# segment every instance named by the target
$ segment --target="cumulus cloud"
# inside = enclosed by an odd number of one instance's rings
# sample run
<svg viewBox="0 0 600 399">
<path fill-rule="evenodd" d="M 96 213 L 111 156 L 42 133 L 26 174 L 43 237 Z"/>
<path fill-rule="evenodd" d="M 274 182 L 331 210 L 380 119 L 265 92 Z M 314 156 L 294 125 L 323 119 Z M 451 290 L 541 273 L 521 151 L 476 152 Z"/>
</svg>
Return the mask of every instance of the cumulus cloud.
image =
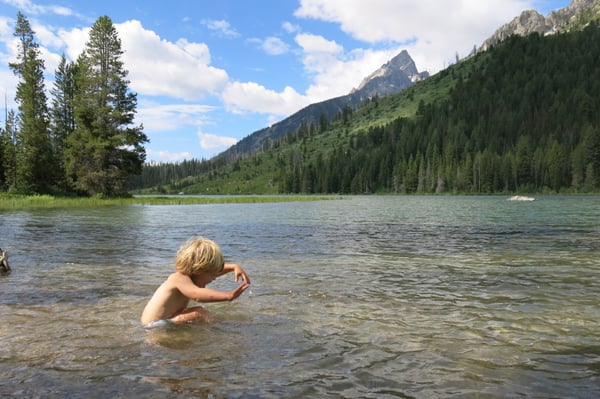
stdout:
<svg viewBox="0 0 600 399">
<path fill-rule="evenodd" d="M 123 60 L 129 71 L 130 84 L 133 90 L 144 95 L 162 95 L 185 100 L 197 100 L 209 94 L 216 93 L 225 86 L 228 76 L 226 71 L 210 65 L 211 56 L 207 45 L 200 43 L 193 43 L 181 38 L 175 43 L 160 38 L 155 32 L 144 29 L 141 23 L 135 19 L 115 25 L 121 38 L 124 51 Z"/>
<path fill-rule="evenodd" d="M 75 28 L 67 30 L 68 29 L 58 29 L 57 36 L 64 42 L 64 51 L 67 58 L 71 60 L 76 60 L 79 55 L 83 52 L 86 43 L 89 39 L 89 34 L 91 27 L 87 27 L 85 28 Z"/>
<path fill-rule="evenodd" d="M 200 140 L 200 148 L 204 150 L 223 150 L 237 143 L 237 139 L 231 137 L 223 136 L 216 135 L 208 133 L 204 133 L 199 131 L 197 135 Z"/>
<path fill-rule="evenodd" d="M 213 106 L 197 104 L 161 104 L 149 102 L 140 102 L 136 117 L 136 121 L 143 122 L 145 131 L 155 133 L 173 131 L 177 131 L 186 126 L 193 126 L 198 127 L 212 123 L 208 113 L 214 110 Z"/>
<path fill-rule="evenodd" d="M 122 59 L 129 73 L 130 87 L 140 95 L 162 96 L 189 101 L 199 100 L 209 95 L 218 93 L 225 85 L 229 78 L 225 70 L 211 66 L 211 55 L 207 45 L 182 39 L 174 42 L 163 39 L 153 31 L 145 29 L 139 20 L 131 20 L 115 25 L 122 43 L 123 55 Z M 55 34 L 49 27 L 35 26 L 36 35 L 40 32 L 40 42 L 49 48 L 59 49 L 71 60 L 75 60 L 82 53 L 89 38 L 90 27 L 68 29 L 59 29 Z M 47 70 L 54 71 L 60 59 L 60 52 L 41 49 L 47 64 Z M 0 30 L 3 25 L 0 20 Z"/>
<path fill-rule="evenodd" d="M 288 115 L 309 104 L 309 100 L 291 87 L 286 86 L 283 91 L 279 92 L 268 89 L 261 85 L 254 82 L 232 82 L 223 90 L 222 97 L 228 111 L 236 113 L 254 112 L 284 116 Z"/>
<path fill-rule="evenodd" d="M 259 48 L 267 55 L 281 55 L 287 53 L 289 50 L 289 46 L 281 39 L 274 36 L 270 36 L 264 39 L 258 38 L 251 38 L 247 39 L 247 42 L 257 46 Z"/>
<path fill-rule="evenodd" d="M 326 71 L 338 61 L 338 56 L 343 54 L 343 47 L 332 41 L 330 41 L 321 36 L 309 34 L 298 34 L 295 39 L 297 43 L 303 50 L 303 63 L 306 70 L 312 73 L 320 74 Z"/>
<path fill-rule="evenodd" d="M 267 37 L 262 43 L 262 48 L 267 54 L 272 55 L 280 55 L 286 53 L 288 50 L 288 45 L 279 38 L 275 37 Z"/>
<path fill-rule="evenodd" d="M 300 7 L 295 11 L 295 15 L 300 18 L 313 19 L 338 24 L 344 32 L 368 45 L 391 43 L 404 46 L 415 60 L 419 68 L 435 72 L 443 67 L 446 61 L 452 58 L 457 51 L 464 56 L 473 48 L 494 32 L 496 28 L 505 23 L 529 6 L 533 2 L 522 0 L 460 0 L 445 1 L 427 0 L 420 1 L 406 0 L 371 0 L 367 2 L 360 0 L 301 0 Z"/>
</svg>

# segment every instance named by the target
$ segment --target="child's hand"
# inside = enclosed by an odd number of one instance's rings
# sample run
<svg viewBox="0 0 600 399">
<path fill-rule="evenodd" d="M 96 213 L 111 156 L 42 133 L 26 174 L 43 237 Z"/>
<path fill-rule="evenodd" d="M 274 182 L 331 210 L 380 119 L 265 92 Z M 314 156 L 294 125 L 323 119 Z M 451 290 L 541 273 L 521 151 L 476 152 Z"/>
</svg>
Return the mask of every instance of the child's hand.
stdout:
<svg viewBox="0 0 600 399">
<path fill-rule="evenodd" d="M 232 297 L 231 297 L 230 301 L 237 298 L 238 297 L 249 287 L 249 284 L 245 283 L 240 284 L 235 290 L 231 291 L 230 293 Z"/>
<path fill-rule="evenodd" d="M 239 265 L 235 264 L 231 265 L 233 266 L 234 276 L 235 282 L 238 282 L 240 277 L 241 277 L 243 282 L 248 285 L 250 284 L 250 280 L 248 276 L 245 272 Z"/>
</svg>

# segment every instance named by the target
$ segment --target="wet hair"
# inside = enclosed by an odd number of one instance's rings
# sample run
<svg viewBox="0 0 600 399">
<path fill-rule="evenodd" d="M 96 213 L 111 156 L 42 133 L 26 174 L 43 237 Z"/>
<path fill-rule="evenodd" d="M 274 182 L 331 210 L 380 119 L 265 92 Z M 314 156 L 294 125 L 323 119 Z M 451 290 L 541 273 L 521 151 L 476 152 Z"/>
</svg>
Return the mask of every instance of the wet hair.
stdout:
<svg viewBox="0 0 600 399">
<path fill-rule="evenodd" d="M 177 253 L 175 264 L 176 270 L 186 275 L 191 276 L 198 273 L 207 272 L 218 273 L 222 271 L 224 266 L 224 258 L 219 247 L 214 241 L 201 237 L 194 237 L 189 240 L 180 247 Z"/>
</svg>

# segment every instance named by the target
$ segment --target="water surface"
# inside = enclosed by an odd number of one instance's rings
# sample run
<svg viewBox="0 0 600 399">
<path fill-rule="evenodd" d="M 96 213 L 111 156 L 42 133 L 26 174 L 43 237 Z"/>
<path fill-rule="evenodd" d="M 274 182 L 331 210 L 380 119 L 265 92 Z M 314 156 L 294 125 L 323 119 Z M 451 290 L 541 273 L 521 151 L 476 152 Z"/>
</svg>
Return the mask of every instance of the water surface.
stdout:
<svg viewBox="0 0 600 399">
<path fill-rule="evenodd" d="M 532 203 L 506 201 L 506 197 L 364 196 L 340 200 L 292 203 L 117 207 L 0 212 L 0 247 L 9 249 L 13 274 L 0 277 L 0 396 L 14 397 L 275 398 L 291 397 L 372 398 L 560 397 L 587 398 L 600 396 L 600 197 L 541 197 Z M 220 243 L 228 261 L 239 262 L 252 277 L 252 286 L 236 302 L 205 305 L 221 319 L 215 324 L 194 323 L 164 332 L 146 333 L 138 323 L 141 310 L 158 284 L 173 270 L 173 260 L 178 246 L 193 235 L 204 235 Z M 226 276 L 211 285 L 218 289 L 233 289 L 232 276 Z"/>
</svg>

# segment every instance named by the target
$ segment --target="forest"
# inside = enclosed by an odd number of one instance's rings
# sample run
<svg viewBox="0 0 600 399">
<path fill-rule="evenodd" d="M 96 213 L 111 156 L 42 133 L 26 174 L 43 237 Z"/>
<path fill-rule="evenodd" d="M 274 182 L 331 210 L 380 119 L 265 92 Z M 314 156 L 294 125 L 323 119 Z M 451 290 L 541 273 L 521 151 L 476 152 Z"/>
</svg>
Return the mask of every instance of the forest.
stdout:
<svg viewBox="0 0 600 399">
<path fill-rule="evenodd" d="M 596 23 L 581 31 L 544 37 L 535 34 L 525 38 L 516 35 L 478 57 L 472 69 L 463 68 L 457 73 L 456 83 L 447 99 L 427 104 L 421 102 L 414 118 L 400 118 L 384 126 L 376 127 L 350 138 L 348 146 L 333 153 L 330 158 L 299 169 L 289 164 L 284 177 L 283 192 L 305 191 L 354 193 L 383 191 L 436 193 L 443 192 L 490 193 L 507 192 L 593 192 L 600 188 L 600 68 L 597 62 L 600 56 L 600 30 Z M 451 68 L 444 73 L 451 74 L 455 71 Z"/>
<path fill-rule="evenodd" d="M 148 141 L 141 125 L 132 127 L 137 104 L 137 96 L 129 90 L 126 70 L 120 60 L 122 53 L 121 44 L 112 21 L 106 16 L 100 17 L 92 27 L 83 53 L 74 62 L 68 62 L 64 55 L 55 73 L 55 81 L 48 101 L 44 81 L 45 66 L 35 35 L 27 18 L 19 11 L 14 34 L 19 41 L 19 50 L 16 61 L 8 65 L 18 79 L 15 99 L 19 111 L 7 110 L 5 125 L 0 131 L 0 191 L 23 194 L 55 194 L 111 197 L 127 195 L 126 185 L 131 175 L 140 174 L 145 160 L 144 143 Z"/>
<path fill-rule="evenodd" d="M 384 106 L 395 99 L 375 99 L 360 109 L 339 116 L 318 126 L 304 126 L 247 159 L 194 161 L 179 165 L 158 164 L 146 167 L 134 187 L 156 187 L 164 192 L 209 193 L 259 193 L 275 191 L 281 193 L 498 193 L 516 192 L 581 193 L 598 192 L 600 188 L 600 64 L 600 29 L 597 23 L 592 23 L 582 30 L 542 37 L 536 33 L 527 37 L 514 36 L 486 51 L 450 67 L 429 79 L 439 87 L 451 86 L 446 95 L 428 101 L 420 100 L 413 116 L 398 117 L 381 124 L 365 123 L 366 116 L 385 113 Z M 396 97 L 414 97 L 422 89 L 417 85 Z"/>
</svg>

